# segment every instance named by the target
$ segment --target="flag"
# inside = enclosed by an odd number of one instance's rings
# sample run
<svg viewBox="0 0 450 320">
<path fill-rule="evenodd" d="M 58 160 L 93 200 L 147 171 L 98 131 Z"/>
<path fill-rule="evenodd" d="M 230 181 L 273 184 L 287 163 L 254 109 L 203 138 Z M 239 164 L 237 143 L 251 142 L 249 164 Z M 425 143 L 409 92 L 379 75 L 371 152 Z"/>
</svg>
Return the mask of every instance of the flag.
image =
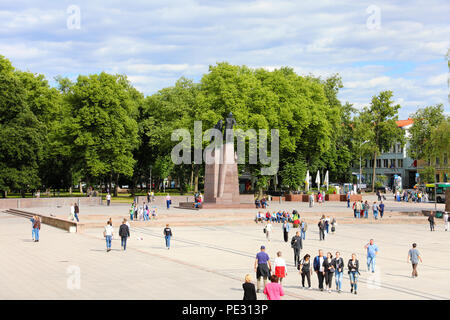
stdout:
<svg viewBox="0 0 450 320">
<path fill-rule="evenodd" d="M 304 180 L 305 184 L 306 190 L 309 191 L 309 182 L 310 178 L 309 174 L 309 170 L 307 170 L 306 176 L 305 178 L 305 182 Z"/>
<path fill-rule="evenodd" d="M 320 172 L 318 169 L 317 173 L 315 182 L 316 182 L 318 189 L 319 191 L 320 187 Z"/>
<path fill-rule="evenodd" d="M 329 181 L 329 174 L 328 170 L 327 171 L 324 179 L 324 183 L 326 186 L 328 191 Z"/>
</svg>

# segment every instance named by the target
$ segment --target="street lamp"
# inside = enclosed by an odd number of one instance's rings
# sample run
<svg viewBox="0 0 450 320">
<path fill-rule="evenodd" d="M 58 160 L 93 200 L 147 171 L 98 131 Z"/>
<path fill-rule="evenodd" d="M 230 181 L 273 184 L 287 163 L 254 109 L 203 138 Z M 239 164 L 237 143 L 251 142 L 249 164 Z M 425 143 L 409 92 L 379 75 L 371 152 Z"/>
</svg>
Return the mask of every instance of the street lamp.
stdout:
<svg viewBox="0 0 450 320">
<path fill-rule="evenodd" d="M 361 190 L 361 177 L 362 173 L 361 162 L 362 153 L 361 151 L 362 145 L 363 145 L 368 142 L 370 141 L 368 140 L 365 141 L 361 143 L 360 144 L 360 168 L 359 172 L 360 170 L 359 175 L 359 187 Z"/>
</svg>

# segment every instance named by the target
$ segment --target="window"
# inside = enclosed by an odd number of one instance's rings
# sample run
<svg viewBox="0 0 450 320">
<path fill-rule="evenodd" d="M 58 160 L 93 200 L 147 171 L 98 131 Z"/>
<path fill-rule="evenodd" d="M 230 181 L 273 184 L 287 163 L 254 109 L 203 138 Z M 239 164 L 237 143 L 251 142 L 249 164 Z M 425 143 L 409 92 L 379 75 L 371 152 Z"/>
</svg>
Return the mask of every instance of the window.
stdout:
<svg viewBox="0 0 450 320">
<path fill-rule="evenodd" d="M 384 168 L 388 168 L 389 167 L 389 163 L 388 159 L 383 159 L 383 166 Z"/>
<path fill-rule="evenodd" d="M 403 159 L 398 159 L 398 167 L 401 168 L 403 167 Z"/>
<path fill-rule="evenodd" d="M 376 163 L 376 167 L 379 168 L 381 167 L 381 159 L 377 159 Z"/>
<path fill-rule="evenodd" d="M 395 159 L 390 159 L 390 168 L 395 168 Z"/>
<path fill-rule="evenodd" d="M 443 161 L 444 161 L 444 165 L 447 165 L 448 163 L 448 155 L 446 154 L 444 154 Z"/>
<path fill-rule="evenodd" d="M 370 168 L 373 168 L 374 166 L 374 160 L 370 160 Z"/>
<path fill-rule="evenodd" d="M 440 162 L 440 161 L 439 157 L 436 157 L 436 166 L 439 166 Z"/>
</svg>

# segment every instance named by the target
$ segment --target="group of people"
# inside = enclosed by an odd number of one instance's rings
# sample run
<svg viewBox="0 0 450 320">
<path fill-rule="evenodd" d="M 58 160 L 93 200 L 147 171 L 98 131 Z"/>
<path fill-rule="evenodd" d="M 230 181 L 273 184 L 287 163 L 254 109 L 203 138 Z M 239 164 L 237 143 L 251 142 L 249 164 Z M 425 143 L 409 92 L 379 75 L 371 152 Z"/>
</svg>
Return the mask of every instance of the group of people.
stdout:
<svg viewBox="0 0 450 320">
<path fill-rule="evenodd" d="M 409 191 L 404 189 L 402 193 L 399 189 L 394 192 L 394 201 L 398 201 L 398 202 L 402 201 L 407 202 L 412 202 L 417 203 L 424 202 L 428 202 L 428 196 L 426 193 L 419 190 Z"/>
<path fill-rule="evenodd" d="M 350 281 L 350 293 L 357 294 L 358 278 L 360 274 L 359 267 L 359 261 L 354 252 L 345 266 L 344 260 L 341 256 L 339 251 L 336 252 L 334 258 L 332 253 L 328 252 L 325 257 L 322 249 L 318 250 L 318 255 L 312 260 L 310 254 L 305 254 L 301 260 L 299 259 L 300 253 L 300 249 L 303 248 L 301 239 L 298 232 L 291 242 L 291 245 L 294 249 L 294 260 L 301 277 L 301 288 L 311 289 L 311 276 L 316 272 L 318 281 L 318 287 L 320 291 L 325 291 L 332 292 L 333 276 L 335 279 L 335 284 L 336 292 L 342 293 L 342 283 L 344 271 L 346 267 Z M 243 285 L 244 293 L 244 300 L 256 300 L 256 293 L 261 292 L 261 281 L 262 279 L 264 288 L 263 292 L 266 296 L 268 300 L 279 300 L 284 294 L 282 286 L 282 281 L 287 275 L 286 261 L 282 257 L 282 252 L 278 251 L 273 266 L 263 244 L 257 254 L 254 264 L 254 270 L 256 273 L 257 284 L 256 291 L 254 285 L 251 281 L 251 276 L 247 274 Z M 367 251 L 367 265 L 368 271 L 374 272 L 375 268 L 375 258 L 379 251 L 372 238 L 364 247 Z M 408 254 L 413 264 L 413 269 L 417 273 L 415 263 L 417 259 L 421 259 L 418 251 L 410 250 Z M 415 243 L 412 248 L 415 249 Z M 266 282 L 270 279 L 270 283 Z M 307 281 L 307 288 L 305 285 Z"/>
<path fill-rule="evenodd" d="M 133 202 L 129 211 L 131 221 L 135 220 L 138 221 L 149 221 L 150 219 L 151 218 L 156 219 L 157 217 L 157 210 L 156 206 L 149 207 L 145 202 L 140 206 Z"/>
<path fill-rule="evenodd" d="M 319 233 L 319 239 L 320 241 L 325 240 L 325 235 L 330 233 L 330 226 L 331 224 L 331 233 L 334 233 L 336 229 L 337 222 L 335 217 L 330 218 L 329 216 L 322 215 L 318 223 Z"/>
<path fill-rule="evenodd" d="M 354 213 L 354 218 L 368 218 L 371 207 L 368 201 L 363 202 L 362 200 L 358 201 L 355 201 L 352 206 L 352 209 Z M 385 204 L 381 200 L 379 204 L 375 201 L 374 201 L 372 205 L 372 212 L 374 219 L 378 220 L 378 215 L 382 219 L 384 214 L 385 208 Z"/>
<path fill-rule="evenodd" d="M 444 230 L 446 231 L 450 230 L 450 223 L 449 216 L 448 212 L 445 211 L 442 217 L 444 222 Z M 435 231 L 435 214 L 433 213 L 431 213 L 427 220 L 429 220 L 428 221 L 430 225 L 430 231 Z"/>
<path fill-rule="evenodd" d="M 267 208 L 268 204 L 267 205 L 267 200 L 264 196 L 261 200 L 257 198 L 256 200 L 255 198 L 255 207 L 258 208 Z"/>
<path fill-rule="evenodd" d="M 123 251 L 126 251 L 127 241 L 130 236 L 130 225 L 127 219 L 123 219 L 122 223 L 119 228 L 119 236 L 121 240 L 121 247 Z M 106 226 L 104 228 L 103 235 L 106 241 L 106 247 L 107 253 L 111 251 L 112 244 L 112 240 L 114 235 L 114 229 L 112 225 L 112 219 L 110 218 L 107 222 Z M 170 242 L 172 235 L 173 237 L 172 230 L 167 223 L 163 231 L 163 236 L 164 234 L 166 248 L 170 250 Z"/>
</svg>

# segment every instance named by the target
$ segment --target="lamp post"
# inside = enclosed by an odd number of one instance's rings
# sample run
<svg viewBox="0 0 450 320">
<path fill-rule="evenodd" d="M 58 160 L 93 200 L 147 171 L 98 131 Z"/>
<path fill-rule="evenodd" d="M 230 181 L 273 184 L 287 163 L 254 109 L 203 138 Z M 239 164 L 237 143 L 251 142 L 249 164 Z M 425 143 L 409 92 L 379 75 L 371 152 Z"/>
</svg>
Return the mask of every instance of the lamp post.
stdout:
<svg viewBox="0 0 450 320">
<path fill-rule="evenodd" d="M 362 146 L 363 145 L 368 142 L 370 141 L 367 140 L 361 143 L 360 144 L 360 163 L 359 178 L 359 187 L 361 190 L 361 179 L 362 171 L 361 162 L 362 154 L 361 150 Z"/>
</svg>

